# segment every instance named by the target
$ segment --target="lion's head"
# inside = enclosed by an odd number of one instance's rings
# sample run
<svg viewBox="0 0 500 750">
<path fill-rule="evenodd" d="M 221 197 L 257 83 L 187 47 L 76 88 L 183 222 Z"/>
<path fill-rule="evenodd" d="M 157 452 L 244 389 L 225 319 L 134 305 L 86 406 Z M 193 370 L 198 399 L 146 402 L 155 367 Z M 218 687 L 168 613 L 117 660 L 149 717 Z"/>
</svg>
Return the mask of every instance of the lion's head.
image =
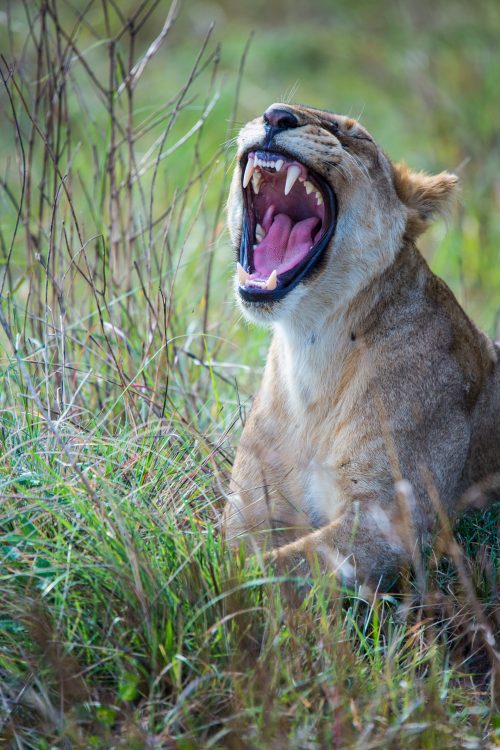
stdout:
<svg viewBox="0 0 500 750">
<path fill-rule="evenodd" d="M 311 306 L 317 311 L 318 305 L 340 307 L 350 302 L 358 291 L 391 264 L 400 249 L 424 230 L 432 216 L 446 208 L 455 190 L 457 177 L 445 172 L 435 176 L 412 172 L 403 164 L 393 164 L 363 127 L 351 118 L 299 105 L 273 104 L 264 114 L 248 123 L 239 134 L 237 161 L 228 203 L 228 224 L 237 262 L 237 294 L 248 318 L 265 322 L 293 315 L 305 315 Z"/>
</svg>

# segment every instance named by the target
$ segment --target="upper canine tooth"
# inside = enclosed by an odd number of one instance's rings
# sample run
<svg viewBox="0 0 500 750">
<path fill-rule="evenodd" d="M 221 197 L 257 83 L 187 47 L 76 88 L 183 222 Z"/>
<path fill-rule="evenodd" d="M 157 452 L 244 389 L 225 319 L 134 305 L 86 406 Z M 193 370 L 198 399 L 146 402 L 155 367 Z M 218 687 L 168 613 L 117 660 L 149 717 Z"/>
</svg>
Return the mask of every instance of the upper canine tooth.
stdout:
<svg viewBox="0 0 500 750">
<path fill-rule="evenodd" d="M 243 268 L 239 262 L 237 262 L 237 269 L 239 285 L 244 286 L 250 276 Z"/>
<path fill-rule="evenodd" d="M 298 177 L 301 173 L 300 167 L 293 165 L 288 168 L 285 187 L 284 192 L 285 196 L 288 195 Z"/>
<path fill-rule="evenodd" d="M 252 177 L 252 186 L 255 194 L 259 194 L 260 183 L 262 178 L 260 173 L 256 172 L 255 172 Z"/>
<path fill-rule="evenodd" d="M 246 166 L 243 178 L 243 188 L 246 188 L 249 183 L 255 168 L 255 162 L 253 158 L 249 156 Z"/>
<path fill-rule="evenodd" d="M 273 270 L 266 282 L 265 287 L 268 290 L 274 290 L 277 286 L 277 271 Z"/>
<path fill-rule="evenodd" d="M 275 163 L 275 168 L 278 173 L 281 169 L 284 163 L 284 160 L 282 159 L 278 159 Z"/>
<path fill-rule="evenodd" d="M 303 184 L 307 194 L 310 194 L 314 189 L 314 187 L 312 183 L 306 180 Z"/>
</svg>

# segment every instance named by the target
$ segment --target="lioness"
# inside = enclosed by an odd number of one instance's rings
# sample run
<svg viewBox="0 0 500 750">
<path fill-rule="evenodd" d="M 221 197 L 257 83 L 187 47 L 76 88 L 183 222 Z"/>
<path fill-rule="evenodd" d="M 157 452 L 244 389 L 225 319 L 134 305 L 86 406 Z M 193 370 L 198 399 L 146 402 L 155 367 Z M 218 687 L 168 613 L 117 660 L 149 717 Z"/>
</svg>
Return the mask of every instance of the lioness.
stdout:
<svg viewBox="0 0 500 750">
<path fill-rule="evenodd" d="M 228 202 L 228 223 L 237 263 L 237 295 L 245 315 L 252 321 L 272 325 L 274 332 L 262 383 L 239 443 L 224 520 L 225 534 L 232 545 L 244 539 L 269 552 L 267 556 L 293 567 L 312 559 L 348 582 L 386 585 L 435 528 L 440 505 L 452 519 L 466 489 L 500 471 L 500 347 L 492 343 L 468 318 L 445 283 L 433 274 L 414 243 L 431 219 L 449 206 L 457 189 L 457 177 L 445 171 L 433 177 L 391 162 L 366 130 L 354 119 L 303 106 L 274 103 L 264 114 L 247 124 L 239 134 L 237 163 Z"/>
</svg>

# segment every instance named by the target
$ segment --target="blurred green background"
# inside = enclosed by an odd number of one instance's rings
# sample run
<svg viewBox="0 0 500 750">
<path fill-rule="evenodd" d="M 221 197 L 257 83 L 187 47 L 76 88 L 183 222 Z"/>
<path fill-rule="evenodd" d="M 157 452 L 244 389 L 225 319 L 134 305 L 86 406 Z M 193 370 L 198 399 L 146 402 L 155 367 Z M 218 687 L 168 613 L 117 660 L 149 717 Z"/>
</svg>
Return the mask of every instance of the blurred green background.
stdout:
<svg viewBox="0 0 500 750">
<path fill-rule="evenodd" d="M 231 86 L 244 46 L 252 34 L 243 76 L 238 120 L 242 123 L 263 111 L 272 101 L 298 101 L 359 118 L 393 160 L 405 159 L 413 168 L 437 171 L 448 169 L 459 173 L 462 183 L 461 206 L 446 227 L 441 223 L 421 244 L 435 271 L 444 277 L 475 320 L 492 334 L 500 337 L 500 4 L 494 0 L 465 1 L 399 0 L 314 0 L 305 4 L 286 1 L 241 3 L 227 2 L 185 3 L 174 37 L 177 73 L 187 71 L 195 38 L 201 39 L 211 23 L 216 22 L 214 38 L 221 43 L 221 68 L 229 83 L 219 107 L 219 116 L 229 110 Z M 211 124 L 213 143 L 217 143 L 224 124 L 214 116 Z"/>
<path fill-rule="evenodd" d="M 216 23 L 208 48 L 222 44 L 216 84 L 222 93 L 206 124 L 202 148 L 208 154 L 227 138 L 226 128 L 232 107 L 237 74 L 245 44 L 251 39 L 243 75 L 236 121 L 242 123 L 263 111 L 269 103 L 278 100 L 298 101 L 358 117 L 395 161 L 403 158 L 413 167 L 435 171 L 447 168 L 458 172 L 462 180 L 462 208 L 446 230 L 440 226 L 423 245 L 437 272 L 443 274 L 472 315 L 491 333 L 497 333 L 500 283 L 500 3 L 496 0 L 446 0 L 442 2 L 402 0 L 314 0 L 305 4 L 284 0 L 244 2 L 196 2 L 188 0 L 180 5 L 177 20 L 160 53 L 150 63 L 148 86 L 139 91 L 145 106 L 157 105 L 184 81 L 208 28 Z M 87 60 L 97 71 L 106 60 L 106 32 L 101 4 L 91 3 L 78 38 L 88 49 Z M 3 5 L 1 42 L 4 53 L 19 57 L 27 36 L 26 12 L 20 3 L 12 2 Z M 151 13 L 138 38 L 137 54 L 146 48 L 158 33 L 171 4 L 161 0 Z M 79 9 L 75 3 L 58 1 L 59 12 L 75 16 Z M 126 0 L 118 6 L 125 17 L 139 5 Z M 205 80 L 191 109 L 201 109 Z M 11 32 L 6 31 L 8 16 L 14 21 Z M 10 147 L 8 135 L 4 133 L 3 148 Z M 2 98 L 2 117 L 7 102 Z"/>
<path fill-rule="evenodd" d="M 254 31 L 243 78 L 239 117 L 242 122 L 260 113 L 274 100 L 298 101 L 359 118 L 393 160 L 405 159 L 413 168 L 437 171 L 448 169 L 459 173 L 462 183 L 461 207 L 447 226 L 439 226 L 421 243 L 436 272 L 445 277 L 469 312 L 487 331 L 500 337 L 500 3 L 493 0 L 475 2 L 414 0 L 375 2 L 367 0 L 318 0 L 302 3 L 282 2 L 231 3 L 191 3 L 186 6 L 178 43 L 204 30 L 212 19 L 217 21 L 216 36 L 222 43 L 222 66 L 231 77 L 249 32 Z"/>
<path fill-rule="evenodd" d="M 148 85 L 137 91 L 146 109 L 157 106 L 185 81 L 198 50 L 211 25 L 216 24 L 208 44 L 209 51 L 220 43 L 220 60 L 213 88 L 221 94 L 205 125 L 201 148 L 208 155 L 236 133 L 237 127 L 227 132 L 238 72 L 245 44 L 249 43 L 236 118 L 237 125 L 261 112 L 275 100 L 298 101 L 358 117 L 394 160 L 405 159 L 412 167 L 434 171 L 449 169 L 457 172 L 463 181 L 461 207 L 447 227 L 438 226 L 422 244 L 436 271 L 444 276 L 468 311 L 490 334 L 499 335 L 500 266 L 500 2 L 493 0 L 433 2 L 429 0 L 388 0 L 384 3 L 367 0 L 317 0 L 301 4 L 284 0 L 247 2 L 184 2 L 179 7 L 178 18 L 161 51 L 150 63 Z M 90 3 L 78 40 L 87 50 L 86 58 L 97 74 L 106 62 L 106 26 L 100 3 Z M 19 59 L 27 43 L 26 10 L 22 4 L 10 2 L 1 13 L 2 49 Z M 137 39 L 136 55 L 145 50 L 158 33 L 171 4 L 161 0 L 150 14 Z M 180 133 L 202 109 L 208 83 L 208 75 L 198 85 L 197 95 L 178 123 Z M 170 181 L 175 183 L 182 172 L 183 151 L 169 162 Z M 74 19 L 78 15 L 75 4 L 58 1 L 59 12 Z M 100 121 L 99 102 L 89 94 L 88 103 L 94 123 Z M 124 17 L 138 6 L 129 1 L 118 4 Z M 3 155 L 10 153 L 12 134 L 3 133 Z M 228 263 L 230 254 L 219 253 L 218 263 Z M 7 117 L 7 103 L 3 96 L 1 115 Z"/>
<path fill-rule="evenodd" d="M 233 151 L 230 139 L 236 135 L 239 126 L 277 100 L 298 101 L 359 118 L 393 160 L 405 159 L 412 168 L 434 171 L 448 169 L 459 173 L 462 183 L 461 204 L 447 225 L 440 221 L 420 242 L 434 270 L 445 278 L 469 313 L 491 335 L 500 337 L 500 3 L 496 0 L 465 1 L 359 0 L 317 0 L 300 4 L 285 0 L 245 2 L 180 2 L 177 18 L 161 50 L 150 61 L 135 94 L 136 114 L 146 117 L 161 108 L 186 81 L 201 45 L 213 25 L 205 55 L 215 54 L 210 65 L 196 78 L 167 142 L 176 142 L 198 119 L 213 96 L 195 155 L 205 166 L 219 149 L 222 157 L 214 170 L 208 170 L 205 214 L 207 223 L 226 189 Z M 80 9 L 65 0 L 52 1 L 68 31 L 78 24 L 77 42 L 97 80 L 106 85 L 109 29 L 121 27 L 120 19 L 134 15 L 141 3 L 112 3 L 106 15 L 100 2 L 92 2 Z M 95 144 L 106 144 L 107 132 L 106 110 L 87 74 L 75 63 L 70 75 L 74 90 L 70 98 L 74 151 L 71 164 L 83 174 L 88 170 Z M 0 13 L 0 44 L 7 59 L 18 63 L 18 71 L 29 81 L 35 54 L 28 27 L 36 16 L 38 4 L 8 1 Z M 186 148 L 177 149 L 159 167 L 155 192 L 156 205 L 166 205 L 185 178 L 193 137 Z M 222 315 L 233 302 L 230 287 L 232 254 L 225 234 L 216 241 L 213 277 Z M 171 6 L 167 1 L 152 3 L 135 42 L 134 59 L 139 59 L 157 35 Z M 0 151 L 3 181 L 18 179 L 12 157 L 16 144 L 15 130 L 6 122 L 11 117 L 4 91 L 0 103 L 0 115 L 4 121 Z M 201 225 L 197 242 L 189 241 L 184 261 L 190 262 L 189 281 L 203 280 L 206 226 Z M 6 245 L 15 219 L 8 197 L 1 193 L 2 227 Z M 234 124 L 232 118 L 240 65 L 247 46 Z M 105 195 L 94 173 L 92 188 L 87 188 L 94 198 Z M 93 219 L 95 225 L 107 213 L 103 196 Z M 23 268 L 22 237 L 18 239 L 13 256 Z M 147 132 L 140 143 L 143 155 L 155 140 Z M 192 301 L 194 292 L 186 287 L 183 291 Z M 104 157 L 94 172 L 104 171 Z M 100 229 L 94 225 L 87 236 Z"/>
</svg>

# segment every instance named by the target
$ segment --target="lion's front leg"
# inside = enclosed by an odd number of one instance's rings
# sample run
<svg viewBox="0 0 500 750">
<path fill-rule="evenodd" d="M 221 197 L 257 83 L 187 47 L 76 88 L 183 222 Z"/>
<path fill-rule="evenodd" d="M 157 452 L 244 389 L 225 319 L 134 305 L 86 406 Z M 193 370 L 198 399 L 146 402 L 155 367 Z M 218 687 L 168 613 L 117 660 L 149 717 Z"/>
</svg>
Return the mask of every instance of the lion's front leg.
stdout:
<svg viewBox="0 0 500 750">
<path fill-rule="evenodd" d="M 269 550 L 286 545 L 291 542 L 308 534 L 311 528 L 306 514 L 299 509 L 279 492 L 269 486 L 262 486 L 236 492 L 230 494 L 223 513 L 222 526 L 227 543 L 232 547 L 238 547 L 242 544 L 252 553 Z"/>
<path fill-rule="evenodd" d="M 318 569 L 322 572 L 335 575 L 340 582 L 348 585 L 359 584 L 368 585 L 372 590 L 390 586 L 400 568 L 413 562 L 413 556 L 418 553 L 420 534 L 409 519 L 397 506 L 384 508 L 379 502 L 367 501 L 355 503 L 335 521 L 292 542 L 274 549 L 265 555 L 267 560 L 275 562 L 280 569 L 300 575 L 305 575 Z"/>
</svg>

